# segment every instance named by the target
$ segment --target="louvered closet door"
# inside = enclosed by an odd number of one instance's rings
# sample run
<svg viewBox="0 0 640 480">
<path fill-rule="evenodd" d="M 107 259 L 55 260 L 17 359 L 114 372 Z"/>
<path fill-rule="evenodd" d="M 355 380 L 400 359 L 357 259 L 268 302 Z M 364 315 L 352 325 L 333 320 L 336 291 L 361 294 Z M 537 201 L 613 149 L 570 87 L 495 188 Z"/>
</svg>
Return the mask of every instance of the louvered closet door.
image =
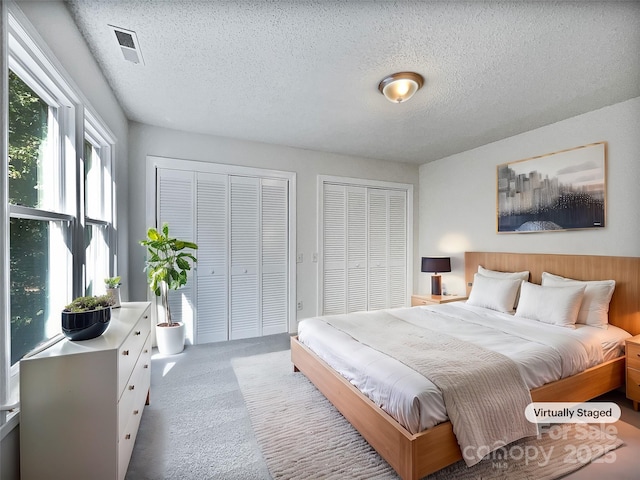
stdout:
<svg viewBox="0 0 640 480">
<path fill-rule="evenodd" d="M 160 229 L 164 223 L 169 223 L 169 235 L 172 237 L 195 242 L 194 222 L 194 198 L 195 172 L 166 169 L 158 169 L 157 176 L 157 224 Z M 196 283 L 196 276 L 191 272 L 186 286 L 176 291 L 172 290 L 169 293 L 169 304 L 173 320 L 184 322 L 186 327 L 186 343 L 194 343 L 194 312 Z"/>
<path fill-rule="evenodd" d="M 368 237 L 369 241 L 368 260 L 369 265 L 368 286 L 368 306 L 369 310 L 388 308 L 389 304 L 388 275 L 388 268 L 389 222 L 387 204 L 387 191 L 376 189 L 368 189 Z"/>
<path fill-rule="evenodd" d="M 406 249 L 407 243 L 407 196 L 405 191 L 388 191 L 388 200 L 389 237 L 388 268 L 389 308 L 402 307 L 406 305 L 407 297 L 407 253 Z"/>
<path fill-rule="evenodd" d="M 228 249 L 228 176 L 220 174 L 197 173 L 196 186 L 196 224 L 198 251 L 197 278 L 197 300 L 196 343 L 204 343 L 228 340 Z"/>
<path fill-rule="evenodd" d="M 347 249 L 347 313 L 367 310 L 367 247 L 368 243 L 367 228 L 367 189 L 363 187 L 351 187 L 346 187 L 347 203 L 346 213 L 347 217 L 347 237 L 346 241 Z"/>
<path fill-rule="evenodd" d="M 287 332 L 288 290 L 288 181 L 273 179 L 261 179 L 261 247 L 262 251 L 261 260 L 261 299 L 262 335 L 267 335 Z"/>
<path fill-rule="evenodd" d="M 323 296 L 323 314 L 333 314 L 367 310 L 367 194 L 366 188 L 349 186 L 325 184 L 323 196 L 324 233 Z"/>
<path fill-rule="evenodd" d="M 259 311 L 259 290 L 258 279 L 260 231 L 259 226 L 259 188 L 260 182 L 259 178 L 248 177 L 230 176 L 230 226 L 231 230 L 230 245 L 231 272 L 230 279 L 230 339 L 236 339 L 260 336 Z"/>
<path fill-rule="evenodd" d="M 323 292 L 322 313 L 326 315 L 333 314 L 345 313 L 347 304 L 346 291 L 346 207 L 346 187 L 341 185 L 324 184 L 323 193 Z"/>
</svg>

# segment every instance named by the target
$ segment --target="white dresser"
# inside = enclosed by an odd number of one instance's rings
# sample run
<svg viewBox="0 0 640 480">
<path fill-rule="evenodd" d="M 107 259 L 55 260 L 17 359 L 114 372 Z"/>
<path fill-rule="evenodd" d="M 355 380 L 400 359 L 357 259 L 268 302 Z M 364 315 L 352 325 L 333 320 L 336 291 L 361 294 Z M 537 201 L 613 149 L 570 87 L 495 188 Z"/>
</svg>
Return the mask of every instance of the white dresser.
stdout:
<svg viewBox="0 0 640 480">
<path fill-rule="evenodd" d="M 148 401 L 150 382 L 151 337 L 150 332 L 150 304 L 146 302 L 132 302 L 112 311 L 112 318 L 106 333 L 94 339 L 74 342 L 65 339 L 40 353 L 20 363 L 20 396 L 21 400 L 20 437 L 21 479 L 55 479 L 74 480 L 123 479 L 126 473 L 144 406 Z"/>
</svg>

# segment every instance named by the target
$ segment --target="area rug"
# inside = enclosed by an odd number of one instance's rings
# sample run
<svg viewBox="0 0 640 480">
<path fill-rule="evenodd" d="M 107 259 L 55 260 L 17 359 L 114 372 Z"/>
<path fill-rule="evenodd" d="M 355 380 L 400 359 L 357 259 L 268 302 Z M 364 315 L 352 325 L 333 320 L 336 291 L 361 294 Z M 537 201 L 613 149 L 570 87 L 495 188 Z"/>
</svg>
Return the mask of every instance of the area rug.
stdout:
<svg viewBox="0 0 640 480">
<path fill-rule="evenodd" d="M 262 355 L 232 359 L 232 364 L 248 409 L 257 440 L 272 477 L 277 480 L 298 479 L 348 480 L 395 479 L 399 478 L 394 471 L 369 445 L 302 373 L 294 373 L 290 358 L 290 350 Z M 606 429 L 594 426 L 566 424 L 549 427 L 539 438 L 523 440 L 491 455 L 470 469 L 461 461 L 424 478 L 429 480 L 480 479 L 553 480 L 574 471 L 602 456 L 601 461 L 607 461 L 607 455 L 616 455 L 611 451 L 623 444 L 622 440 L 608 434 Z"/>
</svg>

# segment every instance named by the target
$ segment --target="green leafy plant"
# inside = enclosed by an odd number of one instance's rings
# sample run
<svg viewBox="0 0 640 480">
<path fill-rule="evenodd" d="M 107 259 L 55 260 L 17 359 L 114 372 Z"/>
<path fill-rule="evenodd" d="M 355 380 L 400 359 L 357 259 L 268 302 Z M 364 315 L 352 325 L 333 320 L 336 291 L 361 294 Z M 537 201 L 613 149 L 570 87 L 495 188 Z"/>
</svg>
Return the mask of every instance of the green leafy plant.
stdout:
<svg viewBox="0 0 640 480">
<path fill-rule="evenodd" d="M 113 305 L 113 298 L 109 295 L 104 295 L 100 296 L 90 296 L 78 297 L 69 304 L 65 306 L 64 311 L 75 313 L 85 312 L 109 307 Z"/>
<path fill-rule="evenodd" d="M 104 282 L 107 288 L 118 288 L 121 283 L 121 279 L 120 275 L 115 277 L 104 278 Z"/>
<path fill-rule="evenodd" d="M 197 250 L 198 246 L 195 243 L 170 237 L 168 224 L 164 223 L 160 232 L 154 228 L 148 228 L 146 240 L 139 241 L 141 245 L 147 247 L 147 256 L 145 264 L 149 286 L 156 296 L 160 296 L 166 313 L 166 322 L 170 327 L 176 323 L 172 321 L 168 300 L 168 289 L 176 290 L 187 284 L 187 274 L 193 263 L 197 262 L 197 257 L 185 249 Z"/>
</svg>

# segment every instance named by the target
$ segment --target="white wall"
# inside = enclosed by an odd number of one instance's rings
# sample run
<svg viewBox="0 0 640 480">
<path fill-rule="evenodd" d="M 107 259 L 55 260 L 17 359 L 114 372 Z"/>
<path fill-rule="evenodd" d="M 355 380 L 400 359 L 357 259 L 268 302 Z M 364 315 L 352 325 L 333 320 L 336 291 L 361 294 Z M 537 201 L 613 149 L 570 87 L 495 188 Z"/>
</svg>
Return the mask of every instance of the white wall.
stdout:
<svg viewBox="0 0 640 480">
<path fill-rule="evenodd" d="M 313 253 L 318 251 L 317 240 L 317 175 L 330 175 L 414 184 L 414 225 L 417 224 L 418 184 L 418 165 L 366 159 L 238 140 L 171 130 L 131 122 L 129 133 L 129 200 L 130 235 L 129 280 L 131 299 L 146 300 L 147 286 L 143 270 L 144 250 L 137 242 L 146 236 L 145 205 L 145 167 L 147 155 L 245 166 L 294 172 L 297 174 L 297 253 L 303 253 L 304 261 L 297 267 L 297 300 L 303 300 L 304 309 L 298 312 L 298 319 L 309 317 L 316 314 L 318 282 L 317 264 L 311 262 Z M 414 250 L 412 258 L 415 258 L 418 231 L 414 229 Z M 415 269 L 414 279 L 418 277 Z"/>
<path fill-rule="evenodd" d="M 420 166 L 419 251 L 420 256 L 443 254 L 452 256 L 452 273 L 443 275 L 443 282 L 447 285 L 449 293 L 461 293 L 465 292 L 463 251 L 483 251 L 605 255 L 610 256 L 640 256 L 640 97 L 638 97 L 468 151 Z M 522 234 L 496 234 L 496 165 L 554 152 L 600 141 L 608 141 L 607 174 L 606 225 L 604 229 Z M 420 292 L 429 292 L 429 274 L 420 274 L 418 287 Z"/>
<path fill-rule="evenodd" d="M 128 252 L 128 241 L 127 232 L 128 220 L 127 216 L 128 192 L 127 169 L 128 157 L 127 152 L 128 122 L 123 111 L 64 3 L 56 1 L 19 1 L 18 5 L 56 58 L 88 101 L 95 112 L 116 137 L 114 175 L 116 186 L 116 198 L 117 202 L 116 219 L 118 250 L 117 271 L 126 277 Z M 125 282 L 122 287 L 122 300 L 128 300 L 128 286 Z"/>
</svg>

